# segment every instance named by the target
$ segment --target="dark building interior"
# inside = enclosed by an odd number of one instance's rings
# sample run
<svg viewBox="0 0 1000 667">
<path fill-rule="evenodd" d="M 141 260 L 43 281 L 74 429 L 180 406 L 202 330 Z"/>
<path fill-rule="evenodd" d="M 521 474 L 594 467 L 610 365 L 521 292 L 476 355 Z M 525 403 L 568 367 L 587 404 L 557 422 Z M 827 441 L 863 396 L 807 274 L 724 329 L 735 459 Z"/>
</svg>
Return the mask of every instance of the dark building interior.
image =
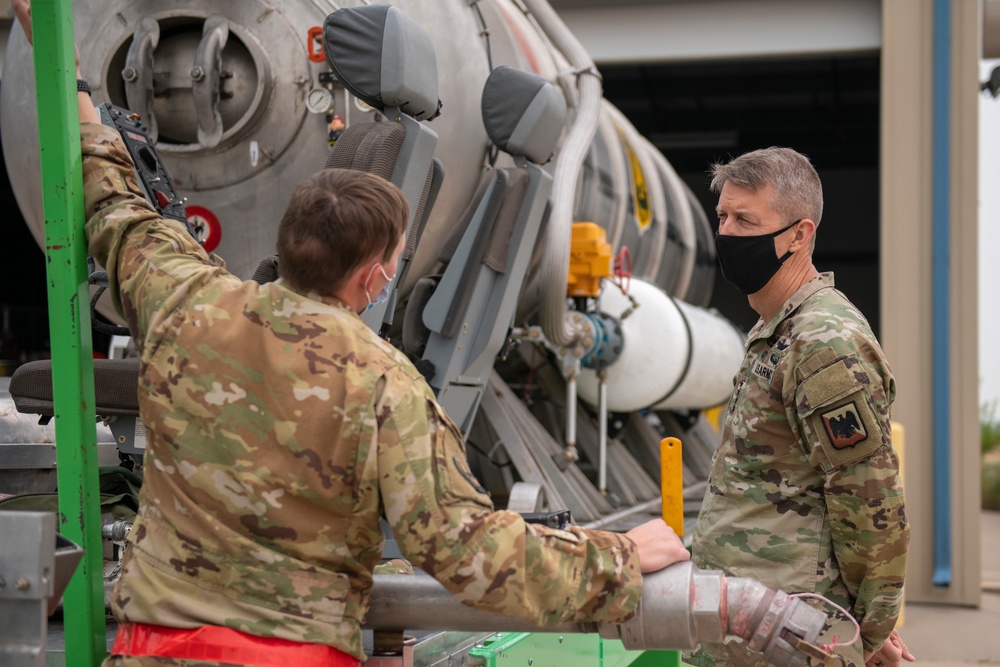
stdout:
<svg viewBox="0 0 1000 667">
<path fill-rule="evenodd" d="M 852 56 L 600 66 L 605 95 L 667 158 L 697 196 L 713 221 L 716 198 L 709 190 L 708 166 L 754 149 L 775 146 L 789 146 L 809 156 L 824 184 L 824 211 L 814 257 L 818 270 L 835 272 L 837 285 L 862 311 L 879 334 L 879 118 L 880 65 L 878 53 Z M 745 298 L 718 276 L 711 304 L 747 331 L 754 323 L 757 315 L 747 306 Z"/>
</svg>

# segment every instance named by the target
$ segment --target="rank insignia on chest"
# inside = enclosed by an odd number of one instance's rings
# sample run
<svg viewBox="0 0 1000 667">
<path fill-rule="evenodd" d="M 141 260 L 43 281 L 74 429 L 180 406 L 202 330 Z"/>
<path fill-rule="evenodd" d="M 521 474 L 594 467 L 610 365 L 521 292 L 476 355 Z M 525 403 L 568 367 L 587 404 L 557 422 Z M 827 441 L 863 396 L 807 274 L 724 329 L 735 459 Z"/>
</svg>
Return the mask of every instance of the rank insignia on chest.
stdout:
<svg viewBox="0 0 1000 667">
<path fill-rule="evenodd" d="M 867 439 L 868 435 L 855 403 L 852 401 L 821 414 L 822 421 L 833 447 L 839 450 L 850 448 Z"/>
<path fill-rule="evenodd" d="M 776 366 L 783 356 L 785 351 L 790 347 L 791 341 L 786 337 L 781 337 L 770 350 L 769 360 L 771 364 Z"/>
</svg>

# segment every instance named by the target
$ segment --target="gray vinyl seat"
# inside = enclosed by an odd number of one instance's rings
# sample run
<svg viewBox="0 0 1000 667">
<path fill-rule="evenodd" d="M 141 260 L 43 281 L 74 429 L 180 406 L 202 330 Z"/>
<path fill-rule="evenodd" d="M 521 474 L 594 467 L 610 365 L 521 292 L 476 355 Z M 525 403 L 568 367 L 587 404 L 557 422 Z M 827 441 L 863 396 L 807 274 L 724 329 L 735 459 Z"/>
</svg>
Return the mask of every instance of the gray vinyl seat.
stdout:
<svg viewBox="0 0 1000 667">
<path fill-rule="evenodd" d="M 139 414 L 137 391 L 140 362 L 136 359 L 113 360 L 94 359 L 94 367 L 96 412 L 104 417 L 115 416 L 135 416 Z M 39 360 L 20 365 L 11 378 L 9 389 L 14 405 L 18 412 L 49 417 L 54 415 L 52 395 L 52 365 L 50 360 Z"/>
<path fill-rule="evenodd" d="M 440 114 L 436 57 L 430 40 L 422 28 L 398 8 L 387 5 L 368 5 L 359 7 L 339 9 L 328 16 L 323 27 L 324 48 L 328 63 L 338 79 L 351 94 L 380 112 L 382 118 L 377 122 L 350 124 L 332 148 L 323 167 L 354 169 L 379 175 L 401 188 L 411 209 L 407 237 L 395 283 L 402 281 L 443 180 L 444 173 L 441 161 L 433 157 L 438 138 L 436 133 L 420 121 L 431 121 Z M 393 299 L 365 314 L 366 321 L 374 328 L 387 325 L 394 309 L 395 289 L 393 284 Z M 261 283 L 277 278 L 280 269 L 272 258 L 266 258 L 253 277 Z"/>
<path fill-rule="evenodd" d="M 464 215 L 459 219 L 444 243 L 439 257 L 442 269 L 439 276 L 420 278 L 410 296 L 403 322 L 404 350 L 422 361 L 440 403 L 465 433 L 470 427 L 495 359 L 504 346 L 537 239 L 548 213 L 553 178 L 539 166 L 551 159 L 565 123 L 566 105 L 561 90 L 538 76 L 513 68 L 500 66 L 487 77 L 482 98 L 482 114 L 488 136 L 497 147 L 511 155 L 516 167 L 487 171 Z"/>
<path fill-rule="evenodd" d="M 381 112 L 383 122 L 351 124 L 331 149 L 325 167 L 359 169 L 382 176 L 399 187 L 406 197 L 410 210 L 407 240 L 395 281 L 396 285 L 402 281 L 445 174 L 441 162 L 433 157 L 438 139 L 437 134 L 421 121 L 431 121 L 440 114 L 441 102 L 438 98 L 438 77 L 436 57 L 431 41 L 422 28 L 400 9 L 387 5 L 368 5 L 337 10 L 328 16 L 323 27 L 324 47 L 330 67 L 347 90 L 359 99 Z M 387 305 L 387 313 L 391 316 L 394 298 Z"/>
<path fill-rule="evenodd" d="M 145 432 L 139 418 L 138 390 L 140 367 L 140 360 L 136 358 L 123 359 L 97 359 L 93 360 L 95 415 L 109 425 L 124 463 L 127 457 L 140 464 L 145 450 Z M 16 410 L 24 414 L 36 414 L 40 416 L 40 423 L 46 423 L 55 415 L 52 364 L 50 360 L 40 360 L 20 365 L 12 376 L 8 389 Z"/>
</svg>

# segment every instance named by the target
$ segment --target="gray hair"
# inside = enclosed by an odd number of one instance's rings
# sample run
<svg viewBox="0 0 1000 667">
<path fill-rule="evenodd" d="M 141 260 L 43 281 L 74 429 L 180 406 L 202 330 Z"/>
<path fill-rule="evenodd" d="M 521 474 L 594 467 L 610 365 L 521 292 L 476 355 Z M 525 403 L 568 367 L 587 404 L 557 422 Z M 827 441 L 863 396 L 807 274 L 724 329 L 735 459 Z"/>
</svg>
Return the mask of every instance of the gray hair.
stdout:
<svg viewBox="0 0 1000 667">
<path fill-rule="evenodd" d="M 720 193 L 725 183 L 729 182 L 755 193 L 770 185 L 774 186 L 771 207 L 785 218 L 787 222 L 807 218 L 819 225 L 823 208 L 823 197 L 821 181 L 807 156 L 791 149 L 782 147 L 771 147 L 743 154 L 726 164 L 718 163 L 712 165 L 710 171 L 712 175 L 711 190 L 716 193 Z"/>
</svg>

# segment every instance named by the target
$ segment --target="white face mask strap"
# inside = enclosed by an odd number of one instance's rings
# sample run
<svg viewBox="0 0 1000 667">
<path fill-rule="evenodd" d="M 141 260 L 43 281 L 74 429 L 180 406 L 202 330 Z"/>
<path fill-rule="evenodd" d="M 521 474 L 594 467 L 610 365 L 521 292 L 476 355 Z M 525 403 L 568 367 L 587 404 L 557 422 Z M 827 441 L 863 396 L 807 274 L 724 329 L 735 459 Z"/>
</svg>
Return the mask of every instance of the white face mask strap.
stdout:
<svg viewBox="0 0 1000 667">
<path fill-rule="evenodd" d="M 372 266 L 364 283 L 365 285 L 365 292 L 367 301 L 369 306 L 372 304 L 368 284 L 374 274 L 375 269 L 377 268 L 381 271 L 384 278 L 390 283 L 392 282 L 393 278 L 386 273 L 383 264 L 379 263 Z"/>
<path fill-rule="evenodd" d="M 369 306 L 373 303 L 370 297 L 370 292 L 368 286 L 368 284 L 374 274 L 375 267 L 381 268 L 381 264 L 374 264 L 371 268 L 364 282 L 366 298 Z"/>
</svg>

